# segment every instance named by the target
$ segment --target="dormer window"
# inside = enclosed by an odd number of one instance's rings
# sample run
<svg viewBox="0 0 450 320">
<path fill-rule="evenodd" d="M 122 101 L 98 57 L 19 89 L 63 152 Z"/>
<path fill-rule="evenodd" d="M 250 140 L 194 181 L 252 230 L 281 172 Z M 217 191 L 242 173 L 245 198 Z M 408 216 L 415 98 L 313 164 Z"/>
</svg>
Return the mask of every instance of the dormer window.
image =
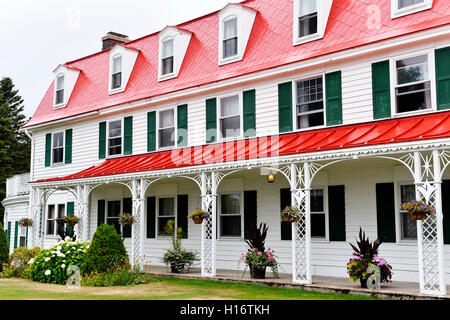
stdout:
<svg viewBox="0 0 450 320">
<path fill-rule="evenodd" d="M 64 75 L 59 75 L 56 80 L 56 85 L 55 104 L 56 106 L 64 104 Z"/>
<path fill-rule="evenodd" d="M 168 39 L 163 42 L 163 52 L 161 64 L 162 68 L 161 72 L 163 76 L 164 75 L 172 74 L 174 71 L 174 40 L 172 39 Z"/>
<path fill-rule="evenodd" d="M 113 63 L 112 80 L 112 84 L 111 88 L 112 90 L 121 88 L 122 84 L 122 56 L 118 56 L 113 59 Z"/>
<path fill-rule="evenodd" d="M 398 9 L 404 9 L 408 7 L 413 6 L 415 5 L 424 3 L 425 0 L 398 0 Z"/>
<path fill-rule="evenodd" d="M 300 0 L 299 24 L 299 38 L 311 35 L 317 33 L 318 21 L 318 14 L 317 9 L 316 0 Z"/>
<path fill-rule="evenodd" d="M 293 23 L 293 42 L 294 46 L 299 45 L 304 43 L 321 39 L 324 37 L 327 24 L 333 2 L 333 0 L 294 0 Z"/>
<path fill-rule="evenodd" d="M 425 10 L 432 9 L 433 0 L 392 0 L 391 5 L 391 16 L 393 19 Z"/>
<path fill-rule="evenodd" d="M 224 59 L 238 55 L 238 21 L 236 17 L 232 18 L 224 22 L 223 51 L 223 57 Z"/>
</svg>

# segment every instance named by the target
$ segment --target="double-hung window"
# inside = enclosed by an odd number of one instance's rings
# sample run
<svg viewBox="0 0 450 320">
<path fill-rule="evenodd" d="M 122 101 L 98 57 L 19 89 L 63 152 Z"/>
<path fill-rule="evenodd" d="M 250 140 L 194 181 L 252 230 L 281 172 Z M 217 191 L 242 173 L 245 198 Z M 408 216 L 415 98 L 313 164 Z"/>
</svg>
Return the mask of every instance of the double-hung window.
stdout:
<svg viewBox="0 0 450 320">
<path fill-rule="evenodd" d="M 161 68 L 162 66 L 161 74 L 164 75 L 172 74 L 174 71 L 174 39 L 170 39 L 163 42 L 163 52 L 162 61 Z"/>
<path fill-rule="evenodd" d="M 65 204 L 52 204 L 48 206 L 47 217 L 47 225 L 46 234 L 49 235 L 56 235 L 64 229 L 64 224 L 62 223 L 58 223 L 58 219 L 61 219 L 65 217 Z"/>
<path fill-rule="evenodd" d="M 55 164 L 63 163 L 64 159 L 64 132 L 53 133 L 52 152 L 52 163 Z"/>
<path fill-rule="evenodd" d="M 64 75 L 61 75 L 57 77 L 56 82 L 56 90 L 55 105 L 60 105 L 64 103 L 64 83 L 65 79 Z"/>
<path fill-rule="evenodd" d="M 159 128 L 158 132 L 159 138 L 159 148 L 163 148 L 172 147 L 175 145 L 175 113 L 173 108 L 168 110 L 160 111 L 159 114 Z"/>
<path fill-rule="evenodd" d="M 121 155 L 122 153 L 122 121 L 120 120 L 114 120 L 116 121 L 112 121 L 108 122 L 108 155 L 110 156 Z"/>
<path fill-rule="evenodd" d="M 396 73 L 395 100 L 396 98 L 396 112 L 399 113 L 410 112 L 419 110 L 432 109 L 431 96 L 431 83 L 429 71 L 428 54 L 395 61 Z"/>
<path fill-rule="evenodd" d="M 322 238 L 322 239 L 326 238 L 326 216 L 324 206 L 324 193 L 323 189 L 313 189 L 310 194 L 311 220 L 311 237 L 316 238 Z"/>
<path fill-rule="evenodd" d="M 317 5 L 316 0 L 299 0 L 300 4 L 299 6 L 300 10 L 298 20 L 299 20 L 298 27 L 299 25 L 298 36 L 300 38 L 318 33 L 318 20 Z"/>
<path fill-rule="evenodd" d="M 405 211 L 400 211 L 401 236 L 402 240 L 417 240 L 417 223 L 411 219 L 409 212 Z M 400 185 L 400 204 L 415 200 L 416 196 L 415 185 L 411 184 L 412 185 Z"/>
<path fill-rule="evenodd" d="M 226 20 L 225 20 L 223 24 L 224 33 L 223 36 L 223 59 L 224 59 L 236 56 L 238 53 L 238 28 L 237 24 L 238 22 L 236 17 Z"/>
<path fill-rule="evenodd" d="M 171 228 L 175 227 L 175 198 L 171 197 L 165 198 L 158 198 L 158 235 L 162 236 L 171 235 Z"/>
<path fill-rule="evenodd" d="M 323 77 L 320 76 L 299 81 L 296 82 L 297 101 L 296 112 L 296 117 L 297 129 L 302 129 L 324 125 L 325 121 L 324 116 L 324 106 L 323 83 Z"/>
<path fill-rule="evenodd" d="M 222 194 L 220 200 L 220 236 L 225 237 L 241 237 L 241 223 L 242 219 L 241 204 L 241 193 L 231 193 L 229 194 Z"/>
<path fill-rule="evenodd" d="M 26 247 L 26 231 L 27 227 L 21 226 L 19 226 L 19 247 Z"/>
<path fill-rule="evenodd" d="M 113 62 L 111 88 L 112 90 L 121 88 L 122 84 L 122 56 L 118 56 L 113 59 Z"/>
<path fill-rule="evenodd" d="M 118 234 L 121 234 L 121 230 L 119 222 L 119 218 L 121 211 L 121 201 L 119 200 L 111 200 L 113 201 L 108 201 L 107 215 L 106 220 L 107 224 L 110 225 L 114 226 Z"/>
<path fill-rule="evenodd" d="M 219 112 L 220 128 L 221 135 L 223 139 L 238 137 L 240 136 L 241 119 L 240 112 L 240 95 L 235 95 L 220 99 L 220 108 Z"/>
</svg>

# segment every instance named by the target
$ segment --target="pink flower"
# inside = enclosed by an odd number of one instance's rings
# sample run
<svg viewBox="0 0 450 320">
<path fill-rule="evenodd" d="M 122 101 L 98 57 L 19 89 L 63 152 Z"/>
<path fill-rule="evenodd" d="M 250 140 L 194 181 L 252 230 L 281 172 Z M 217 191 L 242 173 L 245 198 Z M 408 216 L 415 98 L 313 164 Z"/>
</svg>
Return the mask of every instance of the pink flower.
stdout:
<svg viewBox="0 0 450 320">
<path fill-rule="evenodd" d="M 257 254 L 260 256 L 262 255 L 262 252 L 259 251 Z"/>
<path fill-rule="evenodd" d="M 273 257 L 271 256 L 270 255 L 268 259 L 270 260 L 273 260 Z"/>
</svg>

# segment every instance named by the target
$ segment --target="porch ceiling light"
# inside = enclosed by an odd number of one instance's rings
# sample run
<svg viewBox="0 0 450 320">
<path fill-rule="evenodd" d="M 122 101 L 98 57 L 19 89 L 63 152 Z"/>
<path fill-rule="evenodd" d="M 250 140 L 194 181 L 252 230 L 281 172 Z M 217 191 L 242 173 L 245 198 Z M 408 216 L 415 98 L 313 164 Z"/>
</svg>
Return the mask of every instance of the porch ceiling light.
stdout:
<svg viewBox="0 0 450 320">
<path fill-rule="evenodd" d="M 274 183 L 275 179 L 274 173 L 273 175 L 272 173 L 268 175 L 267 178 L 268 183 Z"/>
</svg>

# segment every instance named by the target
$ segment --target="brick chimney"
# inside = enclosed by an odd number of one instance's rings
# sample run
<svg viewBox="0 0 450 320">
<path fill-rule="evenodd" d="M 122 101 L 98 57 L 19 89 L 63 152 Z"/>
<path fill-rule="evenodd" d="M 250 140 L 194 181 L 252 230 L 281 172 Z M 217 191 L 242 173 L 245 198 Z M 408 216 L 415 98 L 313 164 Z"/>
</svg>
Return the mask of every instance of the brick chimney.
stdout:
<svg viewBox="0 0 450 320">
<path fill-rule="evenodd" d="M 102 50 L 105 50 L 110 48 L 118 44 L 126 43 L 130 41 L 128 36 L 126 35 L 121 34 L 113 32 L 108 32 L 106 36 L 102 37 L 102 44 L 103 42 Z"/>
</svg>

